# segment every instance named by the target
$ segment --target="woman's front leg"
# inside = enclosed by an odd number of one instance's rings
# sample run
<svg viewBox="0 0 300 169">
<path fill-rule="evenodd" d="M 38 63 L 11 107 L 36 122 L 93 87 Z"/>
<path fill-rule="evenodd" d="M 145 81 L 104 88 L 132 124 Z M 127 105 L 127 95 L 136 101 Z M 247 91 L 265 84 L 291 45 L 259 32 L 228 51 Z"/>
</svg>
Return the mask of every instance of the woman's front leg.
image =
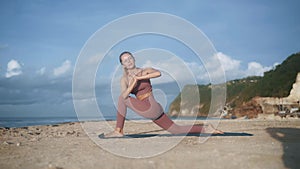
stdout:
<svg viewBox="0 0 300 169">
<path fill-rule="evenodd" d="M 125 121 L 125 117 L 127 112 L 127 108 L 125 103 L 125 99 L 121 96 L 119 96 L 117 112 L 116 126 L 114 131 L 104 135 L 106 136 L 104 137 L 122 137 L 124 134 L 123 130 Z"/>
</svg>

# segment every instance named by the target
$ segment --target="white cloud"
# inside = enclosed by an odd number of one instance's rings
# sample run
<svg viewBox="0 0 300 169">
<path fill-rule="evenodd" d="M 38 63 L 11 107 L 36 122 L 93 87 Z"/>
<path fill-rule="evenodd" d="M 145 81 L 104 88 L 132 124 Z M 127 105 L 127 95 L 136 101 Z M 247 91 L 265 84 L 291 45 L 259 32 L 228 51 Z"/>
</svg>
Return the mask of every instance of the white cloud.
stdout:
<svg viewBox="0 0 300 169">
<path fill-rule="evenodd" d="M 37 72 L 36 73 L 40 75 L 44 75 L 46 71 L 46 67 L 42 67 L 41 69 L 37 70 Z"/>
<path fill-rule="evenodd" d="M 273 65 L 273 68 L 271 69 L 275 69 L 277 65 L 281 64 L 277 62 L 276 61 Z"/>
<path fill-rule="evenodd" d="M 21 75 L 22 73 L 22 68 L 19 62 L 13 59 L 14 60 L 9 61 L 7 65 L 7 71 L 5 77 L 8 78 L 15 76 Z"/>
<path fill-rule="evenodd" d="M 255 62 L 251 62 L 249 63 L 248 64 L 248 68 L 245 73 L 248 76 L 262 76 L 265 74 L 263 73 L 272 69 L 272 67 L 265 67 L 260 64 L 260 63 Z"/>
<path fill-rule="evenodd" d="M 71 61 L 67 60 L 65 61 L 64 61 L 60 67 L 54 68 L 54 71 L 53 72 L 55 76 L 59 76 L 64 74 L 68 72 L 69 70 L 70 72 L 71 66 Z"/>
<path fill-rule="evenodd" d="M 218 51 L 217 56 L 222 66 L 225 71 L 236 70 L 238 70 L 240 66 L 241 61 L 233 59 L 226 55 L 221 52 L 219 52 Z"/>
<path fill-rule="evenodd" d="M 156 67 L 159 69 L 164 71 L 169 74 L 162 79 L 159 79 L 159 83 L 169 82 L 174 80 L 179 81 L 184 81 L 190 83 L 195 80 L 199 83 L 221 83 L 225 81 L 242 78 L 249 76 L 263 76 L 264 72 L 268 71 L 275 67 L 279 63 L 276 63 L 272 66 L 264 66 L 257 62 L 252 62 L 248 63 L 248 68 L 243 69 L 241 65 L 242 61 L 233 58 L 219 51 L 217 54 L 209 58 L 207 58 L 205 63 L 201 64 L 194 62 L 185 62 L 177 57 L 173 57 L 165 60 L 162 59 L 158 61 L 151 60 L 147 60 L 145 64 L 141 67 Z"/>
<path fill-rule="evenodd" d="M 196 66 L 190 67 L 191 64 L 183 61 L 176 57 L 172 57 L 165 60 L 161 59 L 156 62 L 151 60 L 147 60 L 145 64 L 142 65 L 143 68 L 149 67 L 153 67 L 163 71 L 163 75 L 161 78 L 157 79 L 153 79 L 154 84 L 155 83 L 165 83 L 177 81 L 177 82 L 188 83 L 192 83 L 196 82 L 196 75 L 192 73 L 196 71 L 197 70 L 191 70 L 197 68 Z"/>
<path fill-rule="evenodd" d="M 178 57 L 172 55 L 168 56 L 168 53 L 164 53 L 165 55 L 158 53 L 154 53 L 158 51 L 151 51 L 151 54 L 160 57 L 147 57 L 148 52 L 141 53 L 143 60 L 136 56 L 137 64 L 144 68 L 147 67 L 153 67 L 158 69 L 162 71 L 162 77 L 152 80 L 153 84 L 165 83 L 172 82 L 176 82 L 185 83 L 191 84 L 196 82 L 201 84 L 205 84 L 209 83 L 216 84 L 225 82 L 230 80 L 243 78 L 249 76 L 263 76 L 263 73 L 273 68 L 273 66 L 268 67 L 256 62 L 245 63 L 249 66 L 242 68 L 242 61 L 233 58 L 221 52 L 216 53 L 213 57 L 206 58 L 205 62 L 201 63 L 193 62 L 187 62 Z M 121 71 L 116 74 L 121 75 Z M 274 66 L 277 64 L 275 62 Z M 115 82 L 118 84 L 118 81 Z M 118 68 L 121 69 L 121 67 Z"/>
<path fill-rule="evenodd" d="M 227 55 L 221 52 L 219 52 L 216 54 L 220 62 L 222 67 L 225 72 L 226 79 L 227 81 L 229 80 L 241 78 L 245 76 L 244 73 L 244 72 L 241 68 L 241 61 L 234 59 Z"/>
<path fill-rule="evenodd" d="M 241 69 L 241 61 L 234 59 L 231 57 L 220 52 L 218 52 L 217 55 L 219 59 L 226 74 L 227 80 L 229 80 L 247 77 L 248 76 L 263 76 L 264 74 L 264 72 L 268 71 L 275 67 L 279 63 L 274 63 L 273 66 L 264 66 L 261 64 L 257 62 L 252 62 L 248 63 L 248 65 L 247 69 Z"/>
</svg>

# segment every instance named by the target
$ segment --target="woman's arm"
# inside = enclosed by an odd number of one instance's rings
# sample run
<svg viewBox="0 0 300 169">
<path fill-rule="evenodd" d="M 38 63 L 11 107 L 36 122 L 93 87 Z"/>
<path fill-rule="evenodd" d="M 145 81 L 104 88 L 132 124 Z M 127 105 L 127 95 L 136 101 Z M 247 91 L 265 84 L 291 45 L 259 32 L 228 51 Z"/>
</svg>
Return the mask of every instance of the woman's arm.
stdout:
<svg viewBox="0 0 300 169">
<path fill-rule="evenodd" d="M 149 79 L 159 77 L 161 76 L 161 72 L 158 70 L 151 68 L 145 68 L 144 70 L 143 68 L 142 75 L 140 76 L 136 76 L 134 77 L 138 80 Z"/>
<path fill-rule="evenodd" d="M 140 71 L 142 72 L 141 76 L 130 76 L 133 78 L 130 78 L 130 82 L 128 83 L 127 79 L 124 77 L 121 78 L 121 94 L 124 99 L 128 98 L 129 95 L 135 86 L 138 80 L 148 79 L 153 78 L 159 77 L 161 76 L 161 72 L 158 70 L 151 68 L 147 68 Z"/>
<path fill-rule="evenodd" d="M 129 85 L 125 77 L 122 77 L 121 80 L 121 94 L 124 99 L 128 98 L 129 95 L 133 88 L 135 87 L 137 80 L 138 79 L 134 78 L 131 79 Z"/>
</svg>

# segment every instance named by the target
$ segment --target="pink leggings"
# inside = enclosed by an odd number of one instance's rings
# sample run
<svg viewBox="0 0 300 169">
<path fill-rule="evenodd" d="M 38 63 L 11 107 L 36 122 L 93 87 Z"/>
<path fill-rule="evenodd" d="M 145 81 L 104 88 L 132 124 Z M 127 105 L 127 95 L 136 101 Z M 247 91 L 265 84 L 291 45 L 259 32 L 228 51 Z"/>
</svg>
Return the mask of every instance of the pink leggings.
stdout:
<svg viewBox="0 0 300 169">
<path fill-rule="evenodd" d="M 198 125 L 193 125 L 181 126 L 176 124 L 164 113 L 162 108 L 160 104 L 156 102 L 152 94 L 149 97 L 143 100 L 139 100 L 135 98 L 131 97 L 129 97 L 126 99 L 120 96 L 118 102 L 117 119 L 116 128 L 118 128 L 123 129 L 125 120 L 125 118 L 127 111 L 127 107 L 128 107 L 143 117 L 146 118 L 150 119 L 156 124 L 162 128 L 173 134 L 178 134 L 199 133 L 204 132 L 204 128 L 202 126 Z"/>
</svg>

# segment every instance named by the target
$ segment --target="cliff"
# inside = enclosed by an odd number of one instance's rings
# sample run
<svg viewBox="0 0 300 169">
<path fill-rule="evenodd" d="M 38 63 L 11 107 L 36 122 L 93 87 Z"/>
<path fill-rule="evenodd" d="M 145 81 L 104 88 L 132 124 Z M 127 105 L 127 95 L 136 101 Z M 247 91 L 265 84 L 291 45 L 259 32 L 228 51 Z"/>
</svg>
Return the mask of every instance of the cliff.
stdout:
<svg viewBox="0 0 300 169">
<path fill-rule="evenodd" d="M 226 105 L 223 111 L 227 111 L 224 116 L 228 118 L 235 117 L 246 117 L 250 118 L 257 117 L 258 114 L 264 114 L 277 113 L 283 109 L 289 109 L 299 106 L 300 86 L 299 82 L 300 80 L 300 53 L 296 53 L 291 55 L 275 68 L 267 72 L 265 72 L 263 77 L 248 77 L 241 79 L 234 80 L 226 82 L 227 93 L 226 100 Z M 212 85 L 186 85 L 183 89 L 170 105 L 169 110 L 169 116 L 207 116 L 210 108 L 211 96 L 211 89 Z M 195 93 L 199 93 L 200 97 L 198 101 L 194 99 L 189 100 L 185 99 L 185 103 L 182 103 L 181 98 L 182 96 L 195 95 Z M 217 111 L 214 115 L 220 115 Z"/>
<path fill-rule="evenodd" d="M 294 83 L 289 95 L 286 97 L 259 97 L 254 99 L 262 108 L 263 112 L 267 114 L 276 113 L 277 113 L 286 109 L 290 109 L 292 108 L 299 107 L 300 106 L 299 101 L 300 103 L 300 71 L 297 75 L 295 83 Z"/>
</svg>

